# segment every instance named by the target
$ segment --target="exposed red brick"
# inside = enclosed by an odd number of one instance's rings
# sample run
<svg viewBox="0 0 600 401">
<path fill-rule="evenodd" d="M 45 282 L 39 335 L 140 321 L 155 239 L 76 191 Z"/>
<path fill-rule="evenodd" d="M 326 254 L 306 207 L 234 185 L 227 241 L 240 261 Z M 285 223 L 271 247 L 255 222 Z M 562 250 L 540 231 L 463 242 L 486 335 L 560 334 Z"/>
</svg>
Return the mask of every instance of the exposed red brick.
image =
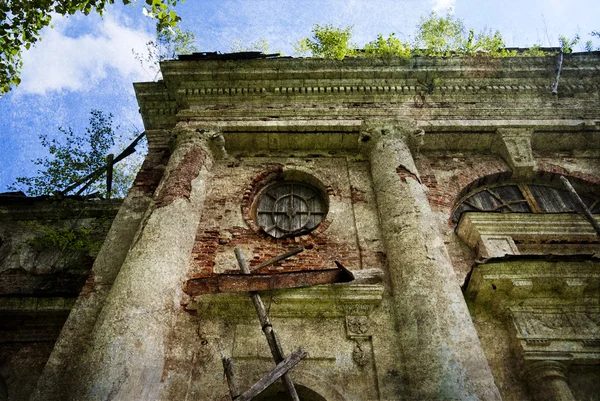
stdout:
<svg viewBox="0 0 600 401">
<path fill-rule="evenodd" d="M 171 173 L 166 184 L 162 189 L 156 201 L 157 207 L 163 207 L 168 205 L 178 198 L 182 198 L 189 199 L 191 192 L 193 179 L 197 177 L 205 161 L 205 155 L 201 147 L 193 146 L 185 156 L 183 160 Z"/>
</svg>

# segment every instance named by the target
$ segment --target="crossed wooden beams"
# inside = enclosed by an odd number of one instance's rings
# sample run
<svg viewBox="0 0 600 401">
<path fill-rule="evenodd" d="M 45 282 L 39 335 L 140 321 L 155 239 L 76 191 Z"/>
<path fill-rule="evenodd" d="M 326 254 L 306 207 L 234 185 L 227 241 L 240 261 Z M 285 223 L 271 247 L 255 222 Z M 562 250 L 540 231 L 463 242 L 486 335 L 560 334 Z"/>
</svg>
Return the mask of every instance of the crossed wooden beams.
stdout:
<svg viewBox="0 0 600 401">
<path fill-rule="evenodd" d="M 299 401 L 299 398 L 291 378 L 287 372 L 295 366 L 308 355 L 305 351 L 299 349 L 286 358 L 278 338 L 272 326 L 263 302 L 259 294 L 255 291 L 251 291 L 250 295 L 254 305 L 264 334 L 266 338 L 274 360 L 278 364 L 269 373 L 256 383 L 248 390 L 240 395 L 235 385 L 231 358 L 225 358 L 222 360 L 232 400 L 237 401 L 250 401 L 281 377 L 283 385 L 293 401 Z M 242 271 L 246 276 L 251 274 L 247 263 L 240 249 L 235 247 L 235 253 L 237 261 Z M 275 258 L 263 264 L 264 267 L 291 256 L 304 250 L 302 247 Z"/>
</svg>

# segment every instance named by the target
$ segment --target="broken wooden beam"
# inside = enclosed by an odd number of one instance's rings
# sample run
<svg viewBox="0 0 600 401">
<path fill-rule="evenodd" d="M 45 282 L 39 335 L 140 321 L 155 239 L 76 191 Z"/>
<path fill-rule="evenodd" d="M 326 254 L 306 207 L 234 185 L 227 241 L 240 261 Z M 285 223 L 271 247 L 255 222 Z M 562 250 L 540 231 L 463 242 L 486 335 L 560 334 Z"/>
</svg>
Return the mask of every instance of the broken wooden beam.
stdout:
<svg viewBox="0 0 600 401">
<path fill-rule="evenodd" d="M 257 292 L 251 291 L 250 296 L 254 304 L 261 326 L 263 332 L 266 338 L 273 357 L 277 365 L 284 360 L 285 356 L 278 338 L 272 326 L 264 304 L 260 296 Z M 286 372 L 281 377 L 284 387 L 292 400 L 293 401 L 300 401 L 292 380 Z M 245 259 L 240 248 L 235 248 L 234 251 L 236 258 L 240 268 L 245 275 L 249 275 L 251 274 Z"/>
<path fill-rule="evenodd" d="M 266 375 L 257 382 L 249 389 L 238 397 L 234 398 L 234 401 L 249 401 L 265 390 L 271 385 L 299 363 L 303 359 L 309 355 L 301 349 L 298 349 L 278 364 Z"/>
<path fill-rule="evenodd" d="M 598 237 L 600 237 L 600 226 L 594 217 L 589 209 L 585 204 L 574 188 L 566 177 L 561 175 L 560 178 L 561 181 L 568 191 L 573 202 L 577 205 L 580 210 L 579 211 L 588 221 L 592 226 Z"/>
</svg>

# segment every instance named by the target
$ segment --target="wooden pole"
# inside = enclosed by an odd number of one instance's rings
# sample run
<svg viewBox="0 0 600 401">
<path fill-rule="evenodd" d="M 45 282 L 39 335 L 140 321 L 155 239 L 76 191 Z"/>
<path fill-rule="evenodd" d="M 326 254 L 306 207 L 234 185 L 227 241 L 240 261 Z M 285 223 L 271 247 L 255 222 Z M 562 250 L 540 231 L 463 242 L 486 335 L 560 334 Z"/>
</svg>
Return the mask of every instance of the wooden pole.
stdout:
<svg viewBox="0 0 600 401">
<path fill-rule="evenodd" d="M 573 201 L 578 205 L 581 210 L 581 212 L 584 216 L 592 225 L 597 235 L 600 237 L 600 226 L 593 216 L 591 212 L 580 197 L 566 177 L 561 175 L 560 179 L 565 186 L 569 193 Z"/>
<path fill-rule="evenodd" d="M 112 190 L 113 172 L 113 164 L 114 154 L 109 154 L 107 157 L 107 171 L 106 182 L 107 194 L 107 198 L 110 199 Z"/>
<path fill-rule="evenodd" d="M 229 389 L 230 395 L 232 400 L 234 400 L 238 397 L 239 393 L 235 385 L 235 381 L 233 370 L 232 362 L 230 358 L 223 358 L 222 360 L 223 366 Z"/>
<path fill-rule="evenodd" d="M 271 350 L 272 355 L 276 363 L 280 363 L 284 360 L 285 356 L 275 332 L 272 326 L 265 307 L 259 294 L 255 292 L 250 292 L 250 295 L 255 307 L 264 334 Z M 282 381 L 285 388 L 293 401 L 300 401 L 292 380 L 287 373 L 282 375 Z M 242 250 L 236 247 L 234 251 L 240 268 L 244 274 L 251 274 L 246 261 L 241 251 Z"/>
</svg>

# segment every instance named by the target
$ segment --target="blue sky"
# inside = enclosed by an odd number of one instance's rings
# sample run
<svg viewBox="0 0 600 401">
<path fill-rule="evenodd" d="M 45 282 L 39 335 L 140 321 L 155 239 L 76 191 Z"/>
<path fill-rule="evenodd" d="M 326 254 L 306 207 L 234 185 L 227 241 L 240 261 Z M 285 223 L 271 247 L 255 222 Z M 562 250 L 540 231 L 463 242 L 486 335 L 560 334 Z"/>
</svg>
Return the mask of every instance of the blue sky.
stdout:
<svg viewBox="0 0 600 401">
<path fill-rule="evenodd" d="M 19 176 L 33 175 L 36 169 L 31 160 L 47 155 L 38 138 L 39 133 L 57 135 L 59 125 L 83 131 L 89 119 L 89 111 L 94 108 L 113 113 L 123 132 L 143 129 L 131 82 L 153 80 L 153 75 L 134 58 L 132 49 L 141 54 L 146 50 L 145 43 L 153 38 L 154 23 L 140 12 L 142 1 L 136 6 L 111 5 L 103 18 L 93 15 L 88 16 L 56 17 L 53 28 L 44 29 L 42 41 L 25 53 L 21 85 L 0 99 L 0 193 Z M 401 38 L 408 40 L 420 18 L 434 11 L 443 13 L 451 7 L 455 16 L 464 20 L 465 25 L 478 31 L 487 28 L 500 30 L 508 46 L 556 45 L 559 34 L 570 36 L 579 33 L 584 41 L 590 39 L 589 32 L 600 29 L 600 0 L 344 0 L 187 0 L 176 8 L 182 19 L 181 28 L 195 32 L 200 50 L 228 52 L 236 40 L 247 44 L 265 39 L 271 48 L 293 56 L 293 45 L 299 39 L 310 35 L 313 24 L 353 25 L 353 42 L 361 45 L 375 38 L 378 33 L 394 33 Z"/>
</svg>

